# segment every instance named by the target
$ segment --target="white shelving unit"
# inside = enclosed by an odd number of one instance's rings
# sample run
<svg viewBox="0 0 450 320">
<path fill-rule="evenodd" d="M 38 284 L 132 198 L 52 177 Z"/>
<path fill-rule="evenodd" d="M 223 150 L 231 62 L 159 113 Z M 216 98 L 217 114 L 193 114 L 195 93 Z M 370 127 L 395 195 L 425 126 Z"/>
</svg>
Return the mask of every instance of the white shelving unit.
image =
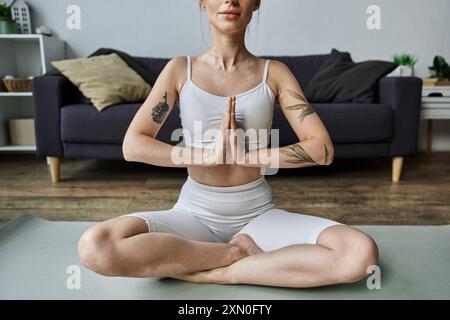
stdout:
<svg viewBox="0 0 450 320">
<path fill-rule="evenodd" d="M 18 92 L 14 93 L 6 92 L 0 92 L 0 97 L 21 97 L 32 96 L 32 93 L 30 92 Z"/>
<path fill-rule="evenodd" d="M 450 86 L 424 86 L 422 90 L 422 98 L 421 119 L 427 120 L 426 153 L 428 154 L 432 154 L 432 128 L 433 120 L 450 120 Z M 439 94 L 442 96 L 428 96 L 433 93 L 435 94 Z"/>
<path fill-rule="evenodd" d="M 7 75 L 12 75 L 18 77 L 28 78 L 30 76 L 38 76 L 44 74 L 51 66 L 51 61 L 62 60 L 66 58 L 64 42 L 54 37 L 50 37 L 38 34 L 0 34 L 0 79 Z M 32 92 L 7 92 L 1 80 L 0 83 L 0 152 L 4 151 L 13 152 L 32 152 L 36 151 L 36 146 L 12 145 L 9 140 L 9 134 L 8 119 L 17 118 L 33 118 L 32 99 Z"/>
</svg>

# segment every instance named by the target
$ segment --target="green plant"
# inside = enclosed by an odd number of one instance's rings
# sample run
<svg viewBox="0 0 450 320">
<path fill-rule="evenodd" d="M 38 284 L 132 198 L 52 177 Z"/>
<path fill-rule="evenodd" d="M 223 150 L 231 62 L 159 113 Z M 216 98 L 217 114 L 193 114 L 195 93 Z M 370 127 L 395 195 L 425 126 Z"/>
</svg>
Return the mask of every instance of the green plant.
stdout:
<svg viewBox="0 0 450 320">
<path fill-rule="evenodd" d="M 12 5 L 8 6 L 5 4 L 0 4 L 0 20 L 13 21 L 11 11 L 11 6 Z"/>
<path fill-rule="evenodd" d="M 434 57 L 433 62 L 433 66 L 429 66 L 429 70 L 431 70 L 433 74 L 432 75 L 438 78 L 442 78 L 446 79 L 450 78 L 450 66 L 442 56 L 438 55 Z"/>
<path fill-rule="evenodd" d="M 413 67 L 416 63 L 417 62 L 417 58 L 414 56 L 409 54 L 403 53 L 405 54 L 395 54 L 393 58 L 395 64 L 396 63 L 398 65 L 404 65 Z"/>
</svg>

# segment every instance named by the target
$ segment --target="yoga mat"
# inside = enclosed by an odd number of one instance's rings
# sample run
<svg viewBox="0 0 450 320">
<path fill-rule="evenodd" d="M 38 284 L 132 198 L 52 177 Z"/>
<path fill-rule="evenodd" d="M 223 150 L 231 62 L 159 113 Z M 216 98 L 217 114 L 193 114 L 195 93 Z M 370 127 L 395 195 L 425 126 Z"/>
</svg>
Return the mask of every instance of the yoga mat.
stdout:
<svg viewBox="0 0 450 320">
<path fill-rule="evenodd" d="M 246 285 L 227 285 L 195 284 L 173 279 L 157 280 L 149 278 L 106 277 L 96 274 L 82 266 L 77 254 L 77 243 L 81 233 L 95 222 L 59 222 L 45 220 L 26 213 L 0 228 L 0 299 L 195 299 L 276 299 L 450 299 L 450 225 L 442 226 L 353 226 L 372 236 L 379 245 L 381 268 L 380 289 L 368 289 L 365 279 L 358 283 L 301 289 Z"/>
</svg>

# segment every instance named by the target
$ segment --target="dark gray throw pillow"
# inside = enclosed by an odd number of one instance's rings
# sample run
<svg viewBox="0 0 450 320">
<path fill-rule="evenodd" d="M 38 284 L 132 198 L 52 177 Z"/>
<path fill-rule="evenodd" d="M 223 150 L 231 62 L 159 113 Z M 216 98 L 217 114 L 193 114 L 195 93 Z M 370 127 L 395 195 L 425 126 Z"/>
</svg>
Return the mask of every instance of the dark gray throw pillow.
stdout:
<svg viewBox="0 0 450 320">
<path fill-rule="evenodd" d="M 153 87 L 154 83 L 156 82 L 157 76 L 155 75 L 143 65 L 133 57 L 127 53 L 116 49 L 106 48 L 101 48 L 92 53 L 87 57 L 91 57 L 101 55 L 107 55 L 113 53 L 115 53 L 126 62 L 128 66 L 141 76 L 149 85 Z"/>
<path fill-rule="evenodd" d="M 329 56 L 324 62 L 308 84 L 305 90 L 306 99 L 312 102 L 348 102 L 371 103 L 375 101 L 377 90 L 377 86 L 379 79 L 393 71 L 397 66 L 395 63 L 386 61 L 376 60 L 372 60 L 355 63 L 348 52 L 341 52 L 333 48 Z"/>
</svg>

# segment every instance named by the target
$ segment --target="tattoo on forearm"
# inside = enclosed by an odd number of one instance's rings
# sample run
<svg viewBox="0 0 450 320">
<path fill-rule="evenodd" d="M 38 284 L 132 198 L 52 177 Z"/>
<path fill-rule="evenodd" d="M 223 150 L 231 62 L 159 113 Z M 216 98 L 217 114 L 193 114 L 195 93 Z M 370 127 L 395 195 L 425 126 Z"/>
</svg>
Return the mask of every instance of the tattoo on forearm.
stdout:
<svg viewBox="0 0 450 320">
<path fill-rule="evenodd" d="M 301 100 L 301 102 L 297 104 L 290 106 L 286 107 L 286 109 L 291 110 L 300 110 L 301 112 L 299 116 L 300 122 L 301 123 L 302 123 L 305 117 L 311 114 L 314 114 L 315 112 L 311 105 L 310 105 L 302 95 L 289 89 L 285 90 L 292 96 L 300 100 Z"/>
<path fill-rule="evenodd" d="M 152 113 L 152 120 L 160 124 L 161 123 L 162 123 L 168 110 L 169 110 L 169 106 L 167 100 L 167 93 L 166 91 L 163 99 L 165 100 L 160 102 L 153 108 Z"/>
<path fill-rule="evenodd" d="M 306 152 L 303 148 L 299 143 L 291 145 L 290 145 L 286 147 L 286 149 L 280 148 L 280 152 L 289 157 L 285 162 L 298 164 L 307 163 L 317 164 Z"/>
</svg>

